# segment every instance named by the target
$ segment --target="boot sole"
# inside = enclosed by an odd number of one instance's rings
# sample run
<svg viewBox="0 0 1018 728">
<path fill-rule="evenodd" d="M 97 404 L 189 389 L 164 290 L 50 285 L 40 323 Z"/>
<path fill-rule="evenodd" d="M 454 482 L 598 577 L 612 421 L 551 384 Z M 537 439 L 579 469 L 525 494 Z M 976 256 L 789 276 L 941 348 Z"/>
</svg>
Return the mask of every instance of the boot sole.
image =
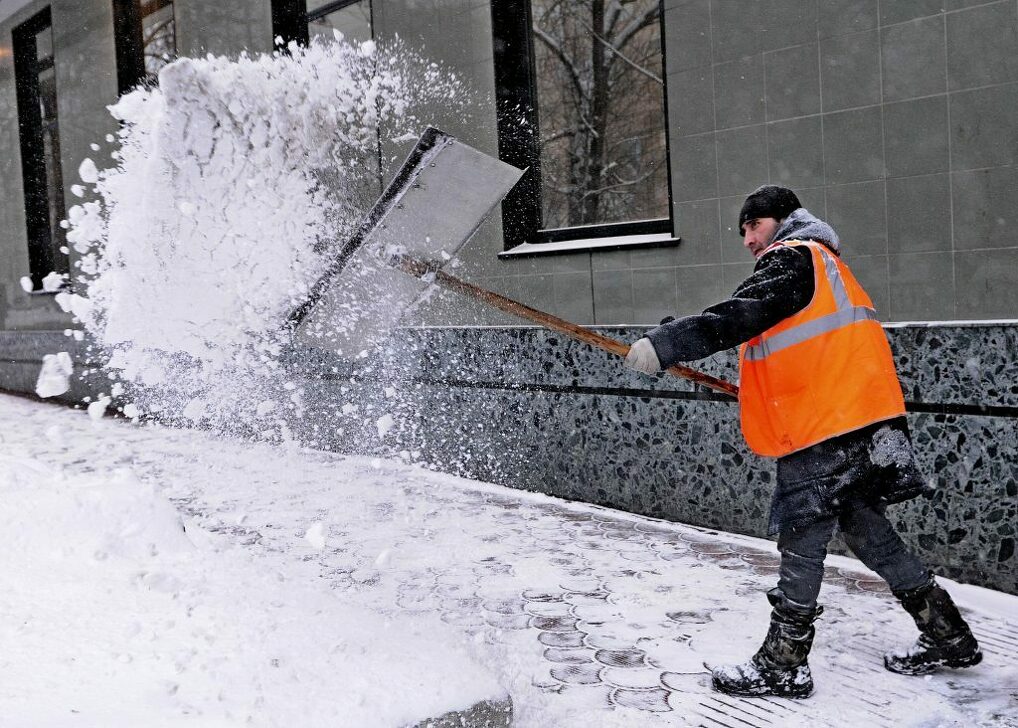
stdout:
<svg viewBox="0 0 1018 728">
<path fill-rule="evenodd" d="M 945 662 L 944 665 L 949 668 L 958 669 L 970 667 L 977 665 L 982 661 L 983 656 L 980 650 L 974 654 L 974 655 L 957 660 Z"/>
<path fill-rule="evenodd" d="M 777 697 L 793 699 L 805 699 L 810 697 L 814 691 L 812 685 L 808 691 L 792 692 L 779 692 L 765 688 L 758 690 L 741 690 L 729 688 L 719 683 L 716 678 L 712 678 L 712 686 L 715 691 L 724 694 L 739 697 Z"/>
<path fill-rule="evenodd" d="M 953 669 L 962 669 L 978 665 L 982 660 L 982 653 L 980 651 L 971 656 L 950 661 L 945 661 L 933 663 L 928 663 L 921 668 L 911 669 L 896 669 L 890 665 L 886 657 L 884 663 L 885 669 L 892 673 L 913 676 L 923 676 L 935 673 L 943 667 L 947 667 Z"/>
</svg>

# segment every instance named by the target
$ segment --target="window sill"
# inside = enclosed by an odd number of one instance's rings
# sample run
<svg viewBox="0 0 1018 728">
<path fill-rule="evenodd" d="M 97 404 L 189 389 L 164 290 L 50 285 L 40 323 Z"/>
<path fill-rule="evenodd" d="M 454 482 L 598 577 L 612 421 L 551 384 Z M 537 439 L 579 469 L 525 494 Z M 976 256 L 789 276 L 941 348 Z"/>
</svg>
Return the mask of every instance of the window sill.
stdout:
<svg viewBox="0 0 1018 728">
<path fill-rule="evenodd" d="M 667 233 L 658 233 L 654 234 L 632 235 L 609 237 L 581 239 L 547 243 L 524 243 L 497 255 L 501 260 L 519 257 L 530 257 L 566 253 L 605 251 L 635 248 L 658 247 L 671 247 L 679 245 L 681 238 L 675 238 Z"/>
</svg>

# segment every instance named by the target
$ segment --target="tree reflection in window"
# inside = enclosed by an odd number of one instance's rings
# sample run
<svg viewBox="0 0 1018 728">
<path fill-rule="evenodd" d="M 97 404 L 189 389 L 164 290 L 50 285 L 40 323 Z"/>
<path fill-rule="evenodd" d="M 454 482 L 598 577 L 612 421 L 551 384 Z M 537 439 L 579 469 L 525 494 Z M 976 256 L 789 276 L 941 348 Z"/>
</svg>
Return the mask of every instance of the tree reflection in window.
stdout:
<svg viewBox="0 0 1018 728">
<path fill-rule="evenodd" d="M 173 0 L 149 0 L 140 4 L 140 8 L 145 74 L 148 79 L 154 80 L 161 68 L 174 60 L 177 56 Z"/>
<path fill-rule="evenodd" d="M 118 87 L 121 94 L 127 93 L 141 84 L 153 86 L 157 83 L 159 71 L 177 57 L 175 20 L 173 0 L 113 0 L 113 7 L 118 78 Z"/>
<path fill-rule="evenodd" d="M 669 217 L 669 204 L 659 0 L 532 0 L 532 26 L 540 139 L 542 229 L 628 222 Z"/>
</svg>

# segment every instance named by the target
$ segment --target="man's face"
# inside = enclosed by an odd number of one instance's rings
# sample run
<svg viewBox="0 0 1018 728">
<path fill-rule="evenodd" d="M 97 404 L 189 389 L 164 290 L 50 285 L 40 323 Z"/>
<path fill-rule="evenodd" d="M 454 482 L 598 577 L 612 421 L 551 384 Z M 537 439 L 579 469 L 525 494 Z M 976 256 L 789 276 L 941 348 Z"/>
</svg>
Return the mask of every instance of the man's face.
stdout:
<svg viewBox="0 0 1018 728">
<path fill-rule="evenodd" d="M 744 246 L 753 254 L 755 258 L 759 258 L 770 244 L 781 222 L 771 216 L 765 218 L 754 218 L 747 221 L 742 228 L 744 240 Z"/>
</svg>

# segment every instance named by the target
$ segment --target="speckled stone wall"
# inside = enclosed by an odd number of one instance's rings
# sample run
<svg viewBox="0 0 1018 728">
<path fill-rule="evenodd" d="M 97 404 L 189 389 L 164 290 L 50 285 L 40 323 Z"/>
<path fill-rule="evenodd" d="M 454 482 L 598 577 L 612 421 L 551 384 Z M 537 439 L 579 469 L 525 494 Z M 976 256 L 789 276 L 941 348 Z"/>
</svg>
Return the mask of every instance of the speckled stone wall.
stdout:
<svg viewBox="0 0 1018 728">
<path fill-rule="evenodd" d="M 317 351 L 295 351 L 290 363 L 295 377 L 303 380 L 305 416 L 292 426 L 310 446 L 401 457 L 456 474 L 691 524 L 760 536 L 764 535 L 773 481 L 773 464 L 750 453 L 741 439 L 736 404 L 708 399 L 687 382 L 665 375 L 650 377 L 624 370 L 619 359 L 539 328 L 413 328 L 400 331 L 385 352 L 353 369 Z M 940 574 L 1018 594 L 1018 370 L 1018 324 L 950 325 L 889 327 L 888 332 L 898 362 L 921 466 L 939 485 L 934 497 L 892 507 L 888 512 L 906 539 Z M 0 335 L 0 388 L 31 392 L 42 354 L 65 349 L 80 357 L 84 353 L 61 335 L 6 332 Z M 699 363 L 699 369 L 735 381 L 735 352 L 726 352 Z M 646 328 L 605 327 L 600 330 L 625 342 L 638 338 Z M 396 427 L 380 438 L 375 422 L 385 414 L 394 416 Z M 87 385 L 79 383 L 69 397 L 78 401 Z M 836 541 L 833 552 L 846 550 Z"/>
</svg>

